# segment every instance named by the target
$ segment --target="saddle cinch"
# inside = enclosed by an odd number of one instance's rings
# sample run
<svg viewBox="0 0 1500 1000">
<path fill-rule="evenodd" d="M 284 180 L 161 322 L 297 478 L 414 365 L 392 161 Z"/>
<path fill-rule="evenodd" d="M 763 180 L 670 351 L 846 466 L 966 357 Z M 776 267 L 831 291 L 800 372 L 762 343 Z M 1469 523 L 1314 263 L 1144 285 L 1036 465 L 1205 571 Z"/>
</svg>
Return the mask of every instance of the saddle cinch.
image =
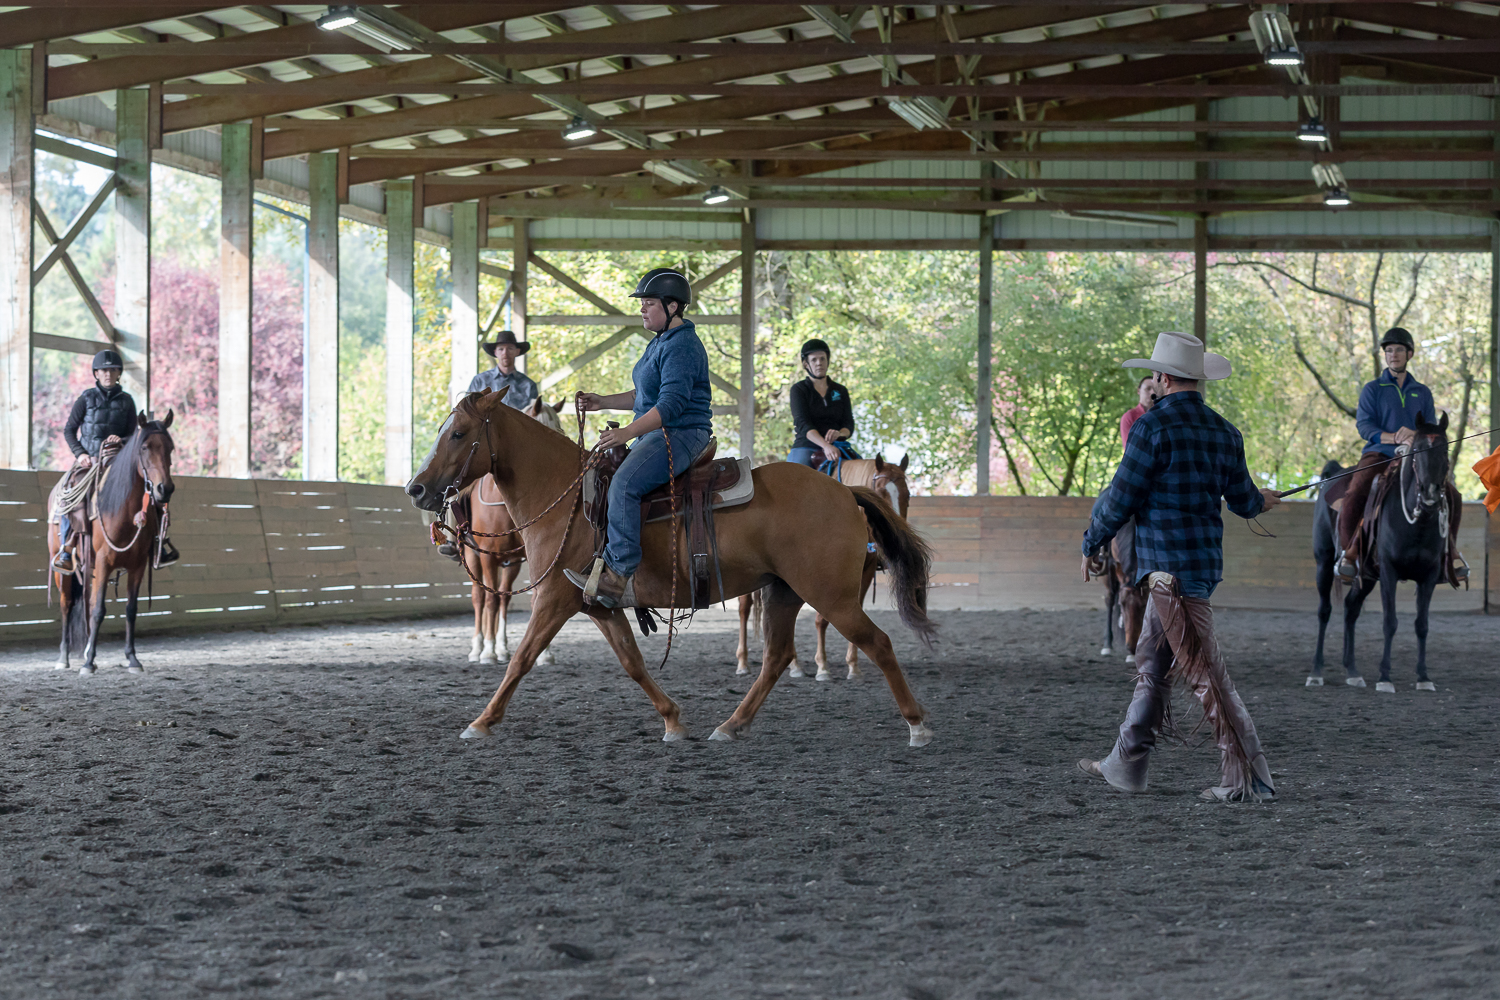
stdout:
<svg viewBox="0 0 1500 1000">
<path fill-rule="evenodd" d="M 749 458 L 715 459 L 717 440 L 712 437 L 684 472 L 646 495 L 641 502 L 642 525 L 671 518 L 675 502 L 677 517 L 685 522 L 688 538 L 692 584 L 692 609 L 705 609 L 712 603 L 710 580 L 716 581 L 719 601 L 724 599 L 714 515 L 715 510 L 749 503 L 755 494 Z M 623 446 L 603 452 L 597 465 L 585 476 L 583 486 L 584 514 L 594 530 L 595 555 L 601 557 L 607 540 L 608 494 L 611 479 L 628 453 Z"/>
</svg>

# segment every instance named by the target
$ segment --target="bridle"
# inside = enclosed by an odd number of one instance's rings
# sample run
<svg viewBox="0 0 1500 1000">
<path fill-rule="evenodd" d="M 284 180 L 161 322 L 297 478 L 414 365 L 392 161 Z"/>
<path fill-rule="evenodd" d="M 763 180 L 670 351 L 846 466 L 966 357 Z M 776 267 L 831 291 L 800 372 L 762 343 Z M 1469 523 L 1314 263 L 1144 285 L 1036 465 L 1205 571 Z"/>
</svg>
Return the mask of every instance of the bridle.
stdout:
<svg viewBox="0 0 1500 1000">
<path fill-rule="evenodd" d="M 1448 519 L 1443 486 L 1442 482 L 1437 483 L 1436 498 L 1429 500 L 1422 495 L 1422 484 L 1412 481 L 1415 497 L 1413 506 L 1409 507 L 1407 497 L 1408 469 L 1415 475 L 1414 448 L 1409 448 L 1401 457 L 1398 469 L 1398 489 L 1402 513 L 1408 524 L 1414 525 L 1435 507 L 1439 507 L 1439 528 L 1441 536 L 1446 538 L 1448 533 Z M 1420 449 L 1428 452 L 1436 446 L 1430 443 L 1428 448 Z"/>
<path fill-rule="evenodd" d="M 452 527 L 445 522 L 448 510 L 461 491 L 480 443 L 475 439 L 456 477 L 441 493 L 438 520 L 431 526 L 434 543 L 439 534 L 449 534 L 458 548 L 468 547 L 485 554 L 499 557 L 524 550 L 524 544 L 513 549 L 495 552 L 482 548 L 469 539 L 474 537 L 497 538 L 519 535 L 522 530 L 539 522 L 571 494 L 575 494 L 565 529 L 557 551 L 544 572 L 525 587 L 512 590 L 491 588 L 475 575 L 465 559 L 460 561 L 472 583 L 494 596 L 513 596 L 534 590 L 554 571 L 564 552 L 582 501 L 582 483 L 586 474 L 599 460 L 598 447 L 586 451 L 581 459 L 579 473 L 561 494 L 536 515 L 523 522 L 515 523 L 511 531 L 499 533 L 477 532 L 466 526 Z M 496 462 L 491 418 L 485 415 L 483 437 L 490 454 L 489 472 L 493 476 Z M 580 450 L 582 446 L 585 417 L 581 410 L 578 414 Z M 458 413 L 456 405 L 451 413 Z"/>
<path fill-rule="evenodd" d="M 116 552 L 123 552 L 133 549 L 144 529 L 147 519 L 145 515 L 154 506 L 160 510 L 155 552 L 152 556 L 153 569 L 160 558 L 163 541 L 166 536 L 170 518 L 169 507 L 155 499 L 155 486 L 148 471 L 145 460 L 145 440 L 156 435 L 170 436 L 165 428 L 153 425 L 141 428 L 141 440 L 137 443 L 136 472 L 141 476 L 144 486 L 141 510 L 134 518 L 136 529 L 130 541 L 124 546 L 118 546 L 110 536 L 107 525 L 102 517 L 97 521 L 101 534 L 109 547 Z"/>
</svg>

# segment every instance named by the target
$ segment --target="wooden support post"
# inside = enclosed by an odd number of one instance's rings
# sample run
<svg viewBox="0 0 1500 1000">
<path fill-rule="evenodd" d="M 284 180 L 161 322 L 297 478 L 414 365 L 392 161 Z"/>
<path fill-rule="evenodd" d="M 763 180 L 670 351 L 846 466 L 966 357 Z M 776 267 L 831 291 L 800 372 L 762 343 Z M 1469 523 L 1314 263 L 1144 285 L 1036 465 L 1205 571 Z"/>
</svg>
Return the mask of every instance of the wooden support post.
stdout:
<svg viewBox="0 0 1500 1000">
<path fill-rule="evenodd" d="M 740 455 L 755 462 L 755 357 L 755 313 L 756 218 L 754 210 L 746 210 L 740 233 L 740 366 L 739 421 Z"/>
<path fill-rule="evenodd" d="M 219 288 L 218 410 L 217 476 L 228 478 L 250 477 L 251 421 L 253 226 L 253 128 L 248 122 L 224 123 L 221 132 L 221 265 Z"/>
<path fill-rule="evenodd" d="M 264 118 L 259 116 L 250 119 L 250 175 L 253 180 L 263 180 L 264 164 Z"/>
<path fill-rule="evenodd" d="M 113 322 L 118 348 L 125 361 L 122 384 L 141 410 L 152 411 L 150 370 L 151 152 L 151 93 L 145 89 L 128 89 L 116 91 L 116 170 L 119 181 L 115 191 L 115 252 L 116 286 Z"/>
<path fill-rule="evenodd" d="M 349 187 L 350 147 L 345 146 L 338 148 L 337 157 L 336 199 L 339 205 L 343 205 L 349 203 Z"/>
<path fill-rule="evenodd" d="M 5 288 L 4 302 L 0 306 L 0 468 L 25 469 L 31 466 L 32 392 L 32 301 L 34 162 L 33 87 L 32 51 L 7 48 L 0 50 L 0 278 Z"/>
<path fill-rule="evenodd" d="M 413 182 L 412 209 L 413 227 L 417 229 L 424 228 L 426 203 L 425 198 L 425 173 L 419 173 L 414 176 Z"/>
<path fill-rule="evenodd" d="M 994 232 L 996 217 L 981 214 L 979 241 L 979 279 L 977 317 L 976 428 L 976 495 L 987 496 L 990 492 L 991 413 L 993 408 L 991 367 L 993 354 L 992 331 L 992 299 Z M 983 176 L 988 178 L 993 176 L 994 165 L 987 161 L 983 166 Z"/>
<path fill-rule="evenodd" d="M 478 370 L 477 332 L 479 327 L 478 306 L 478 205 L 474 202 L 461 202 L 452 204 L 451 280 L 450 339 L 451 349 L 450 404 L 466 391 Z"/>
<path fill-rule="evenodd" d="M 411 208 L 412 186 L 410 181 L 390 181 L 385 187 L 387 225 L 386 350 L 385 483 L 403 486 L 411 476 L 413 455 L 414 313 L 414 233 Z"/>
<path fill-rule="evenodd" d="M 1194 335 L 1206 344 L 1207 340 L 1206 315 L 1207 306 L 1206 283 L 1208 223 L 1206 214 L 1199 214 L 1194 220 L 1193 250 L 1194 254 Z M 1208 100 L 1202 99 L 1195 102 L 1195 121 L 1206 121 L 1210 119 L 1210 105 Z M 1194 166 L 1196 180 L 1206 180 L 1210 178 L 1211 163 L 1199 160 Z M 1212 135 L 1206 132 L 1197 132 L 1195 138 L 1198 149 L 1207 150 L 1212 149 Z M 1209 193 L 1206 189 L 1199 189 L 1196 193 L 1197 200 L 1204 203 L 1209 199 Z"/>
<path fill-rule="evenodd" d="M 1207 344 L 1206 327 L 1206 314 L 1207 302 L 1206 285 L 1208 224 L 1206 216 L 1201 215 L 1194 220 L 1193 250 L 1194 258 L 1193 304 L 1194 312 L 1194 335 Z"/>
<path fill-rule="evenodd" d="M 338 203 L 337 199 L 338 153 L 325 152 L 309 154 L 308 299 L 308 356 L 303 360 L 308 369 L 306 406 L 309 416 L 305 467 L 307 480 L 333 481 L 338 478 L 339 301 Z"/>
<path fill-rule="evenodd" d="M 510 327 L 520 342 L 527 339 L 528 299 L 527 295 L 529 263 L 531 255 L 528 219 L 514 218 L 513 223 L 514 242 L 512 272 L 511 317 Z M 517 361 L 517 368 L 523 373 L 526 369 L 526 355 L 521 355 Z"/>
</svg>

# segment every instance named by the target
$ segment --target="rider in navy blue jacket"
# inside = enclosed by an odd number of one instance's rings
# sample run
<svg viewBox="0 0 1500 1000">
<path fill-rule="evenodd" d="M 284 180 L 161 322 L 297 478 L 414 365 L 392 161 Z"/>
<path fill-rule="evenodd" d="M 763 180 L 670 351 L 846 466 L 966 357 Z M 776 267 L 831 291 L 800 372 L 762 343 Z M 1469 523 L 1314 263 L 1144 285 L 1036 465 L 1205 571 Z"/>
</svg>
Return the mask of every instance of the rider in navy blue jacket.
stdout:
<svg viewBox="0 0 1500 1000">
<path fill-rule="evenodd" d="M 1386 460 L 1394 457 L 1397 445 L 1409 443 L 1414 438 L 1416 417 L 1421 414 L 1427 422 L 1437 423 L 1432 393 L 1408 372 L 1407 367 L 1415 349 L 1413 336 L 1403 328 L 1396 327 L 1387 331 L 1380 343 L 1388 366 L 1377 380 L 1366 383 L 1361 392 L 1356 414 L 1356 427 L 1366 443 L 1340 508 L 1338 523 L 1342 554 L 1338 569 L 1340 576 L 1352 578 L 1357 574 L 1359 530 L 1368 496 L 1375 479 L 1386 467 Z"/>
</svg>

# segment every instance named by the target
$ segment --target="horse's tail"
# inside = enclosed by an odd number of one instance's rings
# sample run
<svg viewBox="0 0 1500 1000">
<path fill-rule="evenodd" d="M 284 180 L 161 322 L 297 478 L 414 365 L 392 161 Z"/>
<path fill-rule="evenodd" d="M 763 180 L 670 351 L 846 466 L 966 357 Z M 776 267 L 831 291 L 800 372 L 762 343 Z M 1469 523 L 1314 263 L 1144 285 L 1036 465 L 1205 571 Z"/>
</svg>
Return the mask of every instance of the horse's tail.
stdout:
<svg viewBox="0 0 1500 1000">
<path fill-rule="evenodd" d="M 64 635 L 70 655 L 82 654 L 87 644 L 89 627 L 88 602 L 86 598 L 86 589 L 74 574 L 66 574 L 60 587 L 67 587 L 66 618 L 64 624 Z"/>
<path fill-rule="evenodd" d="M 930 648 L 938 627 L 927 615 L 926 606 L 930 566 L 932 555 L 930 547 L 908 522 L 892 509 L 887 498 L 881 492 L 865 487 L 850 487 L 869 524 L 876 546 L 892 576 L 891 590 L 902 622 Z"/>
</svg>

